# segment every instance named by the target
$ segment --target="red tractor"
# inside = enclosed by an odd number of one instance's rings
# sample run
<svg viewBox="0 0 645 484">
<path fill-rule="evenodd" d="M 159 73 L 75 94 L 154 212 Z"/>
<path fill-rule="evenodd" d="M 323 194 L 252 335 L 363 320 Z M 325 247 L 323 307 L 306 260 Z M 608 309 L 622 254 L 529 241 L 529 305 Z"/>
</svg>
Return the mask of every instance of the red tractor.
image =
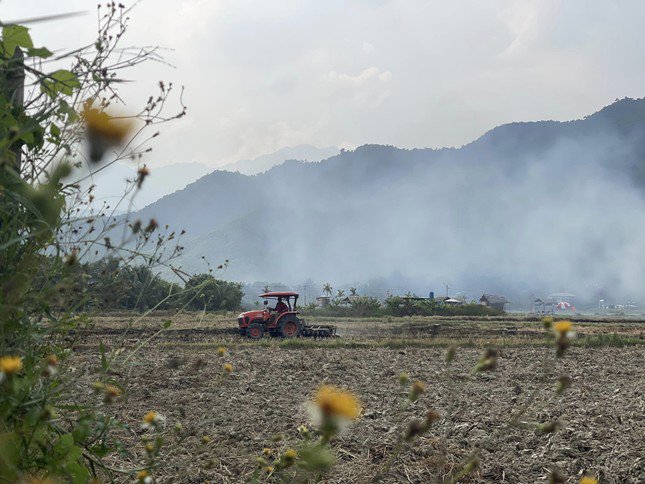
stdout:
<svg viewBox="0 0 645 484">
<path fill-rule="evenodd" d="M 284 292 L 268 292 L 260 295 L 264 300 L 265 309 L 248 311 L 238 315 L 239 332 L 243 336 L 247 336 L 252 339 L 261 339 L 267 333 L 272 336 L 278 336 L 286 338 L 291 338 L 299 336 L 326 337 L 336 336 L 336 328 L 332 326 L 307 326 L 303 319 L 299 318 L 297 308 L 298 293 L 286 291 Z M 276 305 L 272 308 L 268 307 L 269 300 L 276 300 Z"/>
</svg>

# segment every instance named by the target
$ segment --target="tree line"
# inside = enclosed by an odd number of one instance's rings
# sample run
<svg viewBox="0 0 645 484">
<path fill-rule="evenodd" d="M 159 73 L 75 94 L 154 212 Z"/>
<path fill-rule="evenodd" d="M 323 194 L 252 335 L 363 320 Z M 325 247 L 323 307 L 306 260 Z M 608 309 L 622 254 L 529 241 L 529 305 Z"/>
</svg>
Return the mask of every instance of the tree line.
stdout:
<svg viewBox="0 0 645 484">
<path fill-rule="evenodd" d="M 182 284 L 171 282 L 163 278 L 148 265 L 125 265 L 112 258 L 107 258 L 95 262 L 75 264 L 69 268 L 73 271 L 73 283 L 61 288 L 62 300 L 67 305 L 83 311 L 135 310 L 141 312 L 154 309 L 227 310 L 236 310 L 240 308 L 243 295 L 241 284 L 218 279 L 208 273 L 192 275 Z M 50 283 L 44 278 L 51 278 L 52 271 L 61 264 L 52 257 L 43 257 L 41 268 L 41 285 L 45 287 Z"/>
</svg>

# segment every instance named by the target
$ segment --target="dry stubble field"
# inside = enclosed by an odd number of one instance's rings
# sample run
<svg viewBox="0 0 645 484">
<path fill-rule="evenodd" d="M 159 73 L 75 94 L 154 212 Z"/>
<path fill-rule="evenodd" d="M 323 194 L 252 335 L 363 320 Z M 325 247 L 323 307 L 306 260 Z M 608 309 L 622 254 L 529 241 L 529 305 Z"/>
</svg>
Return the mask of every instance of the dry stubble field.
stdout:
<svg viewBox="0 0 645 484">
<path fill-rule="evenodd" d="M 575 323 L 579 343 L 557 362 L 551 381 L 561 374 L 570 374 L 574 384 L 561 396 L 556 396 L 551 382 L 545 386 L 540 380 L 545 356 L 553 359 L 554 350 L 544 343 L 544 333 L 539 322 L 517 319 L 375 318 L 335 320 L 343 337 L 335 340 L 270 340 L 251 342 L 229 331 L 235 324 L 235 314 L 157 314 L 145 317 L 125 313 L 95 317 L 95 328 L 81 335 L 68 369 L 76 374 L 80 398 L 92 399 L 91 386 L 100 372 L 99 341 L 110 350 L 122 350 L 120 361 L 137 349 L 126 365 L 115 366 L 116 374 L 126 385 L 126 398 L 112 409 L 135 429 L 126 438 L 136 441 L 139 423 L 146 412 L 153 409 L 167 417 L 168 428 L 180 421 L 188 437 L 165 459 L 166 466 L 155 473 L 159 482 L 249 482 L 255 467 L 255 459 L 265 446 L 281 451 L 298 441 L 297 427 L 308 422 L 306 403 L 319 384 L 327 383 L 352 389 L 364 403 L 363 416 L 332 444 L 338 465 L 322 479 L 326 482 L 369 482 L 377 474 L 408 422 L 432 407 L 445 415 L 454 400 L 453 418 L 440 420 L 432 430 L 404 449 L 383 482 L 430 482 L 454 472 L 470 455 L 477 454 L 482 462 L 478 470 L 459 482 L 547 482 L 550 469 L 557 469 L 573 483 L 585 472 L 599 477 L 600 482 L 645 482 L 645 346 L 642 342 L 645 323 L 636 321 L 592 322 Z M 535 392 L 535 399 L 522 419 L 538 423 L 558 419 L 563 428 L 548 434 L 508 425 L 510 417 Z M 427 391 L 413 405 L 401 406 L 406 394 L 396 379 L 401 371 L 427 384 Z M 498 370 L 465 378 L 488 345 L 501 348 Z M 448 371 L 444 362 L 445 348 L 450 344 L 458 346 L 457 357 Z M 234 373 L 224 377 L 221 365 L 226 361 L 234 364 Z M 142 463 L 143 449 L 130 457 L 133 468 Z M 152 338 L 165 320 L 172 320 L 171 327 Z M 228 355 L 220 359 L 216 350 L 219 345 L 228 347 Z M 439 323 L 439 334 L 433 337 L 431 327 Z M 332 322 L 328 317 L 317 322 Z"/>
</svg>

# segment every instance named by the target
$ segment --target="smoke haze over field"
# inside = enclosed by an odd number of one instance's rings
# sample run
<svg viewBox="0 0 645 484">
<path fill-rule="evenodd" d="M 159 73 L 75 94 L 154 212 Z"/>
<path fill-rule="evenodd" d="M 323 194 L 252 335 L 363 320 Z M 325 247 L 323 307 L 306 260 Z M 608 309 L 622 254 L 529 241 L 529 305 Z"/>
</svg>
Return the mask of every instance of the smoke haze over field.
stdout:
<svg viewBox="0 0 645 484">
<path fill-rule="evenodd" d="M 150 168 L 148 195 L 135 200 L 137 208 L 164 196 L 132 216 L 188 231 L 181 263 L 188 271 L 204 271 L 203 256 L 215 264 L 230 259 L 225 277 L 244 281 L 263 280 L 299 283 L 308 278 L 340 284 L 382 281 L 369 285 L 399 292 L 441 290 L 444 283 L 473 297 L 484 291 L 503 293 L 514 301 L 563 289 L 591 299 L 604 292 L 617 299 L 645 299 L 644 217 L 645 169 L 645 101 L 623 100 L 588 118 L 574 122 L 511 123 L 515 121 L 579 119 L 618 98 L 642 96 L 645 60 L 642 26 L 645 2 L 634 0 L 613 3 L 600 0 L 508 0 L 476 1 L 377 0 L 313 1 L 144 0 L 137 4 L 123 45 L 161 45 L 168 64 L 152 63 L 129 70 L 120 91 L 126 112 L 137 112 L 161 79 L 185 86 L 186 117 L 162 129 L 152 151 L 140 161 Z M 80 0 L 53 3 L 43 11 L 42 0 L 3 1 L 4 20 L 27 18 L 36 10 L 46 15 L 92 8 L 91 15 L 29 25 L 34 42 L 60 54 L 78 43 L 94 42 L 94 3 Z M 220 172 L 198 177 L 217 166 L 253 175 L 269 168 L 286 147 L 323 147 L 287 157 L 325 159 L 338 148 L 348 149 L 317 164 L 291 161 L 256 176 Z M 108 189 L 100 196 L 109 199 L 122 193 Z M 463 147 L 436 149 L 401 149 L 405 147 Z M 115 185 L 125 177 L 115 174 Z M 192 181 L 185 189 L 166 195 Z M 470 142 L 494 126 L 499 127 Z"/>
<path fill-rule="evenodd" d="M 198 271 L 202 254 L 214 262 L 230 259 L 227 277 L 246 281 L 269 280 L 297 284 L 307 278 L 341 284 L 400 274 L 410 290 L 425 294 L 429 289 L 440 290 L 443 283 L 474 296 L 482 292 L 501 292 L 517 299 L 565 289 L 592 301 L 602 291 L 615 297 L 640 299 L 645 292 L 645 259 L 640 252 L 645 243 L 645 157 L 645 100 L 623 100 L 584 120 L 566 123 L 518 123 L 499 127 L 461 149 L 407 150 L 370 144 L 317 163 L 288 162 L 254 178 L 217 171 L 143 211 L 137 217 L 153 216 L 189 231 L 183 265 Z"/>
</svg>

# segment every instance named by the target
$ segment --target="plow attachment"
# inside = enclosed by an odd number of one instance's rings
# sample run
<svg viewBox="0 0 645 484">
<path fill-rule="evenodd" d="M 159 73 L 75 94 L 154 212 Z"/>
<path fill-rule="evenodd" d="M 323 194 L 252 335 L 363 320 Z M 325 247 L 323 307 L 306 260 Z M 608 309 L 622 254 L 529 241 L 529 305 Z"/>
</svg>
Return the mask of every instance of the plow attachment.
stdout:
<svg viewBox="0 0 645 484">
<path fill-rule="evenodd" d="M 300 335 L 302 337 L 325 338 L 331 338 L 339 336 L 336 331 L 336 327 L 329 325 L 305 325 L 301 328 Z"/>
</svg>

